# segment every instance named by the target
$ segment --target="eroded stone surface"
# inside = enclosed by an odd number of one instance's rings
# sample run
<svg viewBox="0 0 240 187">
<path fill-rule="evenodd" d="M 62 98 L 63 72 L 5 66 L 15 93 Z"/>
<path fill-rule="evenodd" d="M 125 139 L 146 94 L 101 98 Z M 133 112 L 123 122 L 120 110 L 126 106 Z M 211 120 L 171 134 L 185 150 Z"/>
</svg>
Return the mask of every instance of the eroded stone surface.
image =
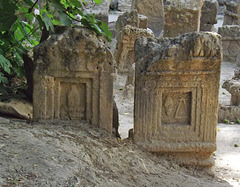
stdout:
<svg viewBox="0 0 240 187">
<path fill-rule="evenodd" d="M 97 36 L 94 32 L 87 29 L 75 27 L 77 28 L 63 28 L 61 32 L 53 35 L 34 49 L 35 68 L 34 73 L 34 91 L 33 95 L 34 113 L 34 120 L 50 120 L 54 119 L 63 120 L 75 120 L 84 121 L 112 132 L 112 107 L 113 79 L 112 75 L 113 69 L 113 57 L 104 39 Z"/>
<path fill-rule="evenodd" d="M 224 14 L 224 20 L 223 25 L 240 25 L 240 1 L 238 0 L 226 0 L 224 3 L 226 8 Z"/>
<path fill-rule="evenodd" d="M 221 38 L 218 34 L 212 33 L 199 33 L 190 33 L 174 38 L 167 38 L 163 39 L 155 38 L 140 38 L 135 42 L 136 64 L 135 101 L 134 140 L 150 152 L 164 153 L 169 154 L 178 158 L 184 163 L 204 166 L 211 166 L 214 162 L 209 158 L 216 149 L 216 133 L 218 106 L 218 97 L 220 76 L 221 58 Z"/>
<path fill-rule="evenodd" d="M 227 80 L 224 82 L 222 87 L 226 89 L 231 95 L 231 105 L 240 107 L 240 70 L 236 70 L 238 71 L 235 71 L 235 75 L 231 80 Z"/>
<path fill-rule="evenodd" d="M 200 29 L 200 23 L 201 11 L 203 3 L 203 0 L 166 0 L 165 7 L 165 16 L 164 33 L 164 37 L 175 37 L 185 33 L 197 31 L 201 30 Z"/>
<path fill-rule="evenodd" d="M 223 53 L 223 60 L 235 63 L 239 64 L 237 62 L 239 58 L 238 57 L 240 49 L 240 27 L 237 25 L 226 25 L 222 27 L 219 27 L 218 32 L 222 37 Z"/>
<path fill-rule="evenodd" d="M 118 38 L 120 33 L 123 30 L 126 25 L 129 25 L 133 27 L 137 27 L 138 29 L 139 25 L 139 21 L 138 14 L 137 10 L 131 10 L 133 11 L 129 12 L 128 11 L 124 13 L 125 14 L 119 16 L 116 23 L 116 33 Z"/>
<path fill-rule="evenodd" d="M 154 35 L 146 29 L 144 29 L 133 27 L 129 25 L 127 25 L 120 33 L 118 39 L 116 47 L 115 54 L 114 52 L 116 62 L 118 67 L 118 71 L 121 73 L 124 73 L 129 72 L 130 69 L 135 60 L 134 45 L 136 39 L 142 36 L 149 37 L 153 37 Z"/>
<path fill-rule="evenodd" d="M 200 30 L 203 31 L 212 31 L 213 29 L 213 25 L 217 23 L 217 19 L 218 5 L 218 1 L 216 0 L 204 0 L 201 13 L 201 17 Z"/>
<path fill-rule="evenodd" d="M 86 4 L 84 8 L 84 12 L 91 14 L 95 14 L 97 19 L 99 19 L 107 24 L 108 24 L 108 18 L 110 2 L 109 0 L 102 0 L 102 1 L 99 6 L 94 2 L 91 0 L 85 0 L 86 2 Z"/>
<path fill-rule="evenodd" d="M 148 27 L 154 32 L 155 36 L 157 36 L 158 37 L 162 31 L 164 27 L 164 12 L 163 1 L 161 0 L 132 0 L 132 9 L 137 9 L 138 13 L 141 14 L 142 14 L 148 17 Z"/>
</svg>

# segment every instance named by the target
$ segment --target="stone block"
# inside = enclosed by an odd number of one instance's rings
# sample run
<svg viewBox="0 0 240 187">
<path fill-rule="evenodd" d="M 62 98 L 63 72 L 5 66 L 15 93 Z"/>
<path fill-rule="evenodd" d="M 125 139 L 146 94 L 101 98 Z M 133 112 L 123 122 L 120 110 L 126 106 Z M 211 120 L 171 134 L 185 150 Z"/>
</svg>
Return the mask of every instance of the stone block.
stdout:
<svg viewBox="0 0 240 187">
<path fill-rule="evenodd" d="M 212 31 L 213 27 L 213 25 L 217 23 L 217 19 L 218 5 L 218 1 L 216 0 L 204 0 L 201 12 L 200 29 L 200 31 Z"/>
<path fill-rule="evenodd" d="M 201 11 L 203 3 L 203 0 L 166 0 L 165 9 L 165 16 L 164 33 L 164 37 L 175 37 L 185 33 L 197 31 L 201 30 L 200 29 L 200 23 Z"/>
<path fill-rule="evenodd" d="M 212 154 L 216 149 L 216 134 L 218 107 L 218 100 L 222 51 L 221 48 L 221 39 L 220 35 L 213 33 L 194 32 L 185 34 L 175 38 L 147 38 L 143 37 L 138 39 L 135 44 L 136 66 L 134 114 L 134 141 L 148 151 L 163 154 L 168 154 L 179 159 L 179 162 L 190 165 L 204 166 L 208 167 L 213 165 Z"/>
<path fill-rule="evenodd" d="M 116 49 L 114 54 L 115 58 L 118 68 L 118 72 L 123 73 L 128 73 L 129 70 L 131 70 L 132 65 L 135 61 L 134 44 L 137 38 L 138 38 L 142 36 L 149 37 L 153 37 L 154 35 L 146 29 L 144 29 L 133 27 L 129 25 L 127 25 L 120 33 L 118 38 L 117 39 Z"/>
<path fill-rule="evenodd" d="M 237 25 L 226 25 L 222 27 L 219 27 L 218 32 L 222 37 L 223 53 L 223 59 L 230 62 L 237 63 L 237 61 L 240 49 L 240 27 Z"/>
<path fill-rule="evenodd" d="M 113 69 L 113 57 L 107 45 L 105 38 L 98 36 L 91 30 L 78 27 L 74 28 L 65 28 L 59 33 L 54 34 L 41 44 L 35 47 L 34 52 L 34 84 L 33 99 L 34 113 L 33 117 L 35 121 L 40 120 L 76 120 L 88 123 L 106 130 L 112 133 L 112 111 L 113 79 L 112 75 Z"/>
<path fill-rule="evenodd" d="M 90 0 L 84 0 L 86 1 L 86 5 L 84 7 L 84 12 L 90 14 L 95 14 L 97 19 L 98 19 L 106 23 L 107 25 L 108 23 L 108 17 L 109 13 L 110 1 L 108 0 L 101 0 L 103 1 L 99 4 L 101 5 L 97 5 L 94 1 Z"/>
<path fill-rule="evenodd" d="M 157 37 L 160 35 L 164 27 L 164 11 L 163 0 L 132 0 L 132 4 L 131 8 L 133 9 L 137 9 L 138 13 L 147 16 L 148 20 L 148 26 L 154 33 Z"/>
<path fill-rule="evenodd" d="M 226 0 L 224 3 L 226 8 L 224 12 L 224 20 L 223 25 L 240 25 L 240 1 L 238 0 Z"/>
<path fill-rule="evenodd" d="M 129 25 L 133 27 L 137 27 L 138 29 L 139 25 L 139 19 L 137 10 L 131 10 L 133 11 L 129 12 L 128 11 L 124 13 L 125 14 L 119 16 L 116 23 L 116 31 L 117 37 L 118 37 L 120 33 L 124 28 L 127 25 Z"/>
</svg>

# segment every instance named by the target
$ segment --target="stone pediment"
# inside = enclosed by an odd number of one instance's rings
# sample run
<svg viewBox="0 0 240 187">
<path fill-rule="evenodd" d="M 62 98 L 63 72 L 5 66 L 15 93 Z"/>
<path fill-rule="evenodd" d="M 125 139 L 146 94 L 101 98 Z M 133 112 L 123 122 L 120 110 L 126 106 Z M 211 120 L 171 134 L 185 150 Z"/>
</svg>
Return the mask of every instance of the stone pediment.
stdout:
<svg viewBox="0 0 240 187">
<path fill-rule="evenodd" d="M 39 45 L 35 48 L 34 53 L 37 54 L 37 58 L 35 60 L 36 71 L 50 75 L 57 76 L 56 72 L 60 73 L 63 72 L 99 72 L 97 71 L 112 72 L 113 67 L 112 62 L 114 61 L 110 51 L 107 46 L 107 42 L 105 39 L 98 36 L 94 32 L 90 30 L 85 28 L 78 27 L 76 28 L 70 28 L 66 29 L 62 34 L 57 33 L 52 35 L 45 41 Z"/>
</svg>

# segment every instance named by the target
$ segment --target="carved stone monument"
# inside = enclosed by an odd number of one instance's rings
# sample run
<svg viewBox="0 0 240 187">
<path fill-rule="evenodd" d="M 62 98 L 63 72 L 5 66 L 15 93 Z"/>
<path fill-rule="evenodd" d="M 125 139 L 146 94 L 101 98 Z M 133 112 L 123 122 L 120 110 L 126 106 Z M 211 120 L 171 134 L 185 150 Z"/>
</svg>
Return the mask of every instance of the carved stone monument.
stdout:
<svg viewBox="0 0 240 187">
<path fill-rule="evenodd" d="M 200 31 L 212 31 L 214 28 L 214 24 L 218 23 L 217 22 L 218 3 L 218 1 L 216 0 L 204 0 L 201 12 L 200 29 Z"/>
<path fill-rule="evenodd" d="M 142 14 L 148 17 L 148 26 L 154 33 L 157 37 L 160 35 L 164 27 L 164 11 L 163 0 L 132 0 L 132 4 L 131 9 L 136 9 L 140 15 L 141 14 Z"/>
<path fill-rule="evenodd" d="M 201 11 L 203 3 L 203 0 L 166 0 L 165 7 L 165 18 L 164 33 L 164 37 L 175 37 L 185 33 L 197 31 L 201 30 L 200 29 L 200 23 Z"/>
<path fill-rule="evenodd" d="M 137 38 L 141 37 L 142 36 L 149 37 L 153 37 L 154 35 L 146 29 L 144 29 L 133 27 L 129 25 L 127 25 L 120 33 L 118 38 L 117 39 L 117 43 L 114 55 L 118 67 L 118 71 L 121 73 L 128 73 L 131 69 L 132 65 L 135 61 L 134 44 Z"/>
<path fill-rule="evenodd" d="M 46 41 L 35 47 L 34 52 L 35 66 L 34 75 L 34 86 L 33 97 L 34 115 L 33 117 L 35 121 L 40 120 L 77 120 L 89 123 L 111 132 L 112 132 L 112 107 L 113 79 L 112 75 L 113 69 L 113 57 L 106 44 L 104 38 L 99 37 L 92 31 L 82 28 L 61 28 L 59 32 L 49 37 Z"/>
<path fill-rule="evenodd" d="M 218 100 L 220 76 L 220 70 L 222 57 L 221 44 L 221 38 L 218 34 L 208 33 L 188 33 L 175 38 L 138 38 L 135 44 L 136 62 L 135 95 L 134 116 L 134 140 L 145 149 L 152 152 L 168 154 L 179 159 L 180 162 L 187 164 L 201 166 L 212 166 L 214 162 L 210 159 L 212 154 L 216 149 L 216 134 L 218 107 Z"/>
<path fill-rule="evenodd" d="M 219 27 L 218 32 L 222 37 L 223 55 L 223 59 L 230 62 L 237 63 L 237 65 L 240 65 L 238 62 L 240 59 L 240 26 L 236 25 L 226 25 L 222 27 Z"/>
<path fill-rule="evenodd" d="M 226 9 L 224 13 L 224 20 L 223 25 L 240 25 L 240 1 L 238 0 L 227 0 L 224 2 Z"/>
<path fill-rule="evenodd" d="M 231 121 L 235 121 L 238 119 L 240 119 L 240 71 L 239 69 L 235 71 L 235 74 L 233 78 L 224 82 L 222 87 L 226 89 L 231 95 L 231 98 L 230 105 L 220 106 L 219 111 L 219 122 L 223 122 L 224 119 L 227 119 Z"/>
</svg>

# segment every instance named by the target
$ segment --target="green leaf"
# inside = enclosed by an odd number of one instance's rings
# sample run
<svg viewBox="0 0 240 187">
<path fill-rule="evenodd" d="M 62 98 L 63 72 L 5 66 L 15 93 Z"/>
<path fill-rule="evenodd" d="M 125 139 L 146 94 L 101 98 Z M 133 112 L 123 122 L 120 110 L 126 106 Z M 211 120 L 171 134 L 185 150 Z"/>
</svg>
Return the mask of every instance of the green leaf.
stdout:
<svg viewBox="0 0 240 187">
<path fill-rule="evenodd" d="M 27 13 L 24 15 L 29 21 L 30 23 L 32 21 L 34 17 L 33 14 L 29 13 Z"/>
<path fill-rule="evenodd" d="M 8 84 L 6 83 L 8 83 L 8 79 L 4 76 L 2 72 L 0 72 L 0 83 Z M 3 87 L 1 87 L 1 94 L 3 91 Z"/>
<path fill-rule="evenodd" d="M 108 27 L 108 25 L 103 22 L 101 22 L 100 28 L 101 28 L 108 38 L 108 40 L 109 38 L 111 42 L 111 39 L 113 36 L 111 32 Z"/>
<path fill-rule="evenodd" d="M 56 11 L 60 12 L 64 11 L 64 9 L 60 2 L 60 0 L 53 0 L 51 1 L 53 6 Z"/>
<path fill-rule="evenodd" d="M 72 22 L 69 18 L 65 13 L 62 13 L 58 16 L 60 16 L 60 20 L 62 24 L 63 23 L 65 26 L 69 26 L 73 23 Z"/>
<path fill-rule="evenodd" d="M 51 19 L 46 12 L 43 12 L 43 20 L 45 24 L 47 30 L 50 30 L 50 28 L 53 33 L 54 31 L 54 27 Z"/>
<path fill-rule="evenodd" d="M 95 3 L 99 5 L 101 4 L 102 0 L 94 0 Z"/>
<path fill-rule="evenodd" d="M 43 28 L 45 25 L 40 15 L 37 15 L 36 18 L 38 21 L 40 27 Z"/>
<path fill-rule="evenodd" d="M 18 11 L 21 13 L 28 13 L 28 9 L 30 8 L 26 7 L 20 6 L 22 7 L 19 7 Z"/>
<path fill-rule="evenodd" d="M 79 8 L 83 7 L 82 6 L 82 5 L 79 0 L 70 0 L 70 3 Z M 86 3 L 86 2 L 85 1 L 85 3 Z"/>
<path fill-rule="evenodd" d="M 1 14 L 0 19 L 0 31 L 9 31 L 11 27 L 17 19 L 17 16 L 15 15 L 15 11 L 17 8 L 11 1 L 7 1 L 1 0 L 2 9 L 0 9 Z"/>
<path fill-rule="evenodd" d="M 0 64 L 6 73 L 7 72 L 9 75 L 11 72 L 11 71 L 9 67 L 11 66 L 11 64 L 9 60 L 5 58 L 1 53 L 0 56 Z"/>
</svg>

